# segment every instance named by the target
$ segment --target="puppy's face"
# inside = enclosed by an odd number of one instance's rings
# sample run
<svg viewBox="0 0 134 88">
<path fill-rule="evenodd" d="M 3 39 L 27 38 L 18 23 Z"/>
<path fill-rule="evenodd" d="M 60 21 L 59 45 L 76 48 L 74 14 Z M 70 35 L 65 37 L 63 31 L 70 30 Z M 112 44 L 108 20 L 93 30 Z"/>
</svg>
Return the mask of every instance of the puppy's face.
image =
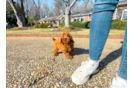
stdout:
<svg viewBox="0 0 134 88">
<path fill-rule="evenodd" d="M 68 33 L 63 33 L 61 38 L 61 42 L 64 44 L 66 44 L 70 42 L 70 41 L 74 41 L 72 40 L 72 36 L 67 32 Z"/>
</svg>

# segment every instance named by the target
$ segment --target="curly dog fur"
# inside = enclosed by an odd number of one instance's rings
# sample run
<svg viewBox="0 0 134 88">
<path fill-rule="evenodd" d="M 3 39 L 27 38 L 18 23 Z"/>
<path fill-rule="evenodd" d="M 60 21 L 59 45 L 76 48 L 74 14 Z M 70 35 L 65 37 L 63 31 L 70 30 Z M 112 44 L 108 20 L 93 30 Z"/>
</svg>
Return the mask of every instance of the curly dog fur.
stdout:
<svg viewBox="0 0 134 88">
<path fill-rule="evenodd" d="M 61 38 L 57 39 L 52 38 L 52 39 L 54 42 L 54 52 L 53 56 L 57 56 L 59 54 L 57 54 L 59 49 L 63 52 L 67 59 L 72 59 L 72 56 L 69 54 L 70 50 L 72 54 L 75 54 L 76 50 L 75 52 L 74 46 L 74 42 L 72 37 L 68 32 L 66 33 L 62 32 L 64 33 L 62 34 Z"/>
</svg>

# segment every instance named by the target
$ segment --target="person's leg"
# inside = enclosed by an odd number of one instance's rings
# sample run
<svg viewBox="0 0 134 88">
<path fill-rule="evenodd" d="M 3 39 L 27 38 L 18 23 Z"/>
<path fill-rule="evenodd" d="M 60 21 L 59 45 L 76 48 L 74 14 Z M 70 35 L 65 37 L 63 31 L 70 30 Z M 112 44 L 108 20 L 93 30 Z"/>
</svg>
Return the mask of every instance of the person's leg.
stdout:
<svg viewBox="0 0 134 88">
<path fill-rule="evenodd" d="M 90 46 L 89 53 L 90 59 L 86 61 L 83 62 L 80 67 L 73 72 L 72 76 L 72 80 L 75 84 L 79 85 L 83 84 L 87 82 L 91 74 L 95 73 L 97 68 L 98 68 L 99 65 L 99 59 L 103 48 L 107 38 L 111 25 L 113 13 L 115 9 L 118 2 L 118 0 L 96 0 L 94 6 L 92 17 L 91 25 L 90 26 Z M 96 65 L 93 61 L 98 61 L 98 62 L 96 62 Z"/>
<path fill-rule="evenodd" d="M 113 14 L 114 11 L 116 7 L 116 5 L 118 2 L 118 0 L 97 0 L 95 3 L 93 12 L 92 17 L 92 19 L 90 27 L 90 38 L 89 53 L 90 59 L 94 61 L 99 61 L 100 56 L 102 52 L 104 46 L 109 33 L 109 32 L 111 25 Z"/>
<path fill-rule="evenodd" d="M 122 88 L 127 88 L 127 25 L 126 23 L 125 34 L 125 35 L 123 43 L 123 48 L 122 53 L 121 57 L 122 55 L 120 64 L 119 69 L 119 71 L 118 69 L 116 76 L 117 74 L 116 78 L 113 78 L 112 85 L 111 84 L 110 88 L 119 88 L 124 87 Z"/>
<path fill-rule="evenodd" d="M 117 73 L 118 76 L 125 80 L 127 80 L 127 25 L 126 23 L 125 35 L 123 43 L 123 47 L 121 60 L 118 72 Z"/>
</svg>

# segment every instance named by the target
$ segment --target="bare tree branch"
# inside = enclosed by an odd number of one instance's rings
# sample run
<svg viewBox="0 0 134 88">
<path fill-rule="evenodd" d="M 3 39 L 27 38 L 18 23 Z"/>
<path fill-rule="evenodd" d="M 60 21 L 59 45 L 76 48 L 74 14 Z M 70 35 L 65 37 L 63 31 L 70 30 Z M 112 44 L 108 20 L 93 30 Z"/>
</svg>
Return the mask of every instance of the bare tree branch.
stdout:
<svg viewBox="0 0 134 88">
<path fill-rule="evenodd" d="M 67 5 L 68 1 L 64 0 L 63 0 Z"/>
<path fill-rule="evenodd" d="M 74 0 L 69 7 L 69 12 L 70 10 L 77 0 Z"/>
</svg>

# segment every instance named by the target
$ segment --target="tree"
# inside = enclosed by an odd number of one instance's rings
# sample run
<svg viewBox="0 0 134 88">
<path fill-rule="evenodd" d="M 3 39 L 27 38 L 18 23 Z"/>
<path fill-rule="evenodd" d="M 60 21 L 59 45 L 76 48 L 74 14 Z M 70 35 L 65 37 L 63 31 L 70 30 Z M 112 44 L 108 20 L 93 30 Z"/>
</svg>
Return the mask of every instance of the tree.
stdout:
<svg viewBox="0 0 134 88">
<path fill-rule="evenodd" d="M 34 19 L 36 20 L 39 20 L 40 18 L 40 13 L 42 0 L 37 0 L 37 5 L 34 0 L 32 0 L 33 4 L 32 8 L 33 6 L 35 11 L 34 17 L 35 15 Z"/>
<path fill-rule="evenodd" d="M 32 0 L 24 0 L 24 5 L 25 9 L 24 7 L 25 15 L 27 17 L 29 17 L 29 13 L 30 9 L 31 8 L 33 4 Z"/>
<path fill-rule="evenodd" d="M 87 7 L 87 9 L 92 8 L 93 8 L 94 4 L 92 1 L 91 1 Z"/>
<path fill-rule="evenodd" d="M 84 8 L 87 8 L 88 5 L 90 0 L 85 0 L 84 3 Z"/>
<path fill-rule="evenodd" d="M 80 5 L 77 4 L 77 3 L 74 5 L 72 9 L 72 13 L 78 12 L 82 12 L 81 11 L 93 8 L 94 3 L 90 0 L 87 0 L 83 1 L 84 2 Z"/>
<path fill-rule="evenodd" d="M 54 16 L 53 12 L 50 12 L 49 15 L 49 17 L 53 17 Z"/>
<path fill-rule="evenodd" d="M 19 27 L 23 27 L 23 25 L 22 21 L 20 17 L 14 4 L 13 0 L 8 0 L 8 1 L 10 4 L 14 12 L 17 19 L 17 24 Z"/>
<path fill-rule="evenodd" d="M 32 27 L 33 22 L 33 18 L 32 17 L 28 17 L 27 20 L 28 20 L 28 24 L 32 25 L 30 26 Z"/>
<path fill-rule="evenodd" d="M 53 11 L 56 16 L 60 15 L 61 14 L 60 10 L 62 5 L 62 0 L 54 0 L 54 6 Z"/>
<path fill-rule="evenodd" d="M 73 6 L 71 10 L 73 10 L 70 12 L 74 13 L 79 11 L 78 5 L 77 1 L 74 6 Z"/>
<path fill-rule="evenodd" d="M 73 6 L 77 0 L 73 0 L 73 1 L 70 6 L 70 0 L 64 0 L 65 4 L 66 2 L 65 15 L 65 25 L 67 28 L 70 24 L 70 15 L 71 15 L 70 11 Z"/>
<path fill-rule="evenodd" d="M 15 15 L 13 10 L 8 2 L 6 2 L 6 23 L 7 21 L 8 25 L 13 26 L 17 26 L 16 22 L 17 22 Z"/>
<path fill-rule="evenodd" d="M 44 13 L 46 13 L 43 15 L 48 16 L 49 16 L 50 11 L 48 3 L 45 1 L 43 4 Z"/>
<path fill-rule="evenodd" d="M 21 0 L 21 18 L 23 26 L 25 26 L 26 25 L 25 16 L 24 8 L 23 3 L 25 1 Z"/>
</svg>

